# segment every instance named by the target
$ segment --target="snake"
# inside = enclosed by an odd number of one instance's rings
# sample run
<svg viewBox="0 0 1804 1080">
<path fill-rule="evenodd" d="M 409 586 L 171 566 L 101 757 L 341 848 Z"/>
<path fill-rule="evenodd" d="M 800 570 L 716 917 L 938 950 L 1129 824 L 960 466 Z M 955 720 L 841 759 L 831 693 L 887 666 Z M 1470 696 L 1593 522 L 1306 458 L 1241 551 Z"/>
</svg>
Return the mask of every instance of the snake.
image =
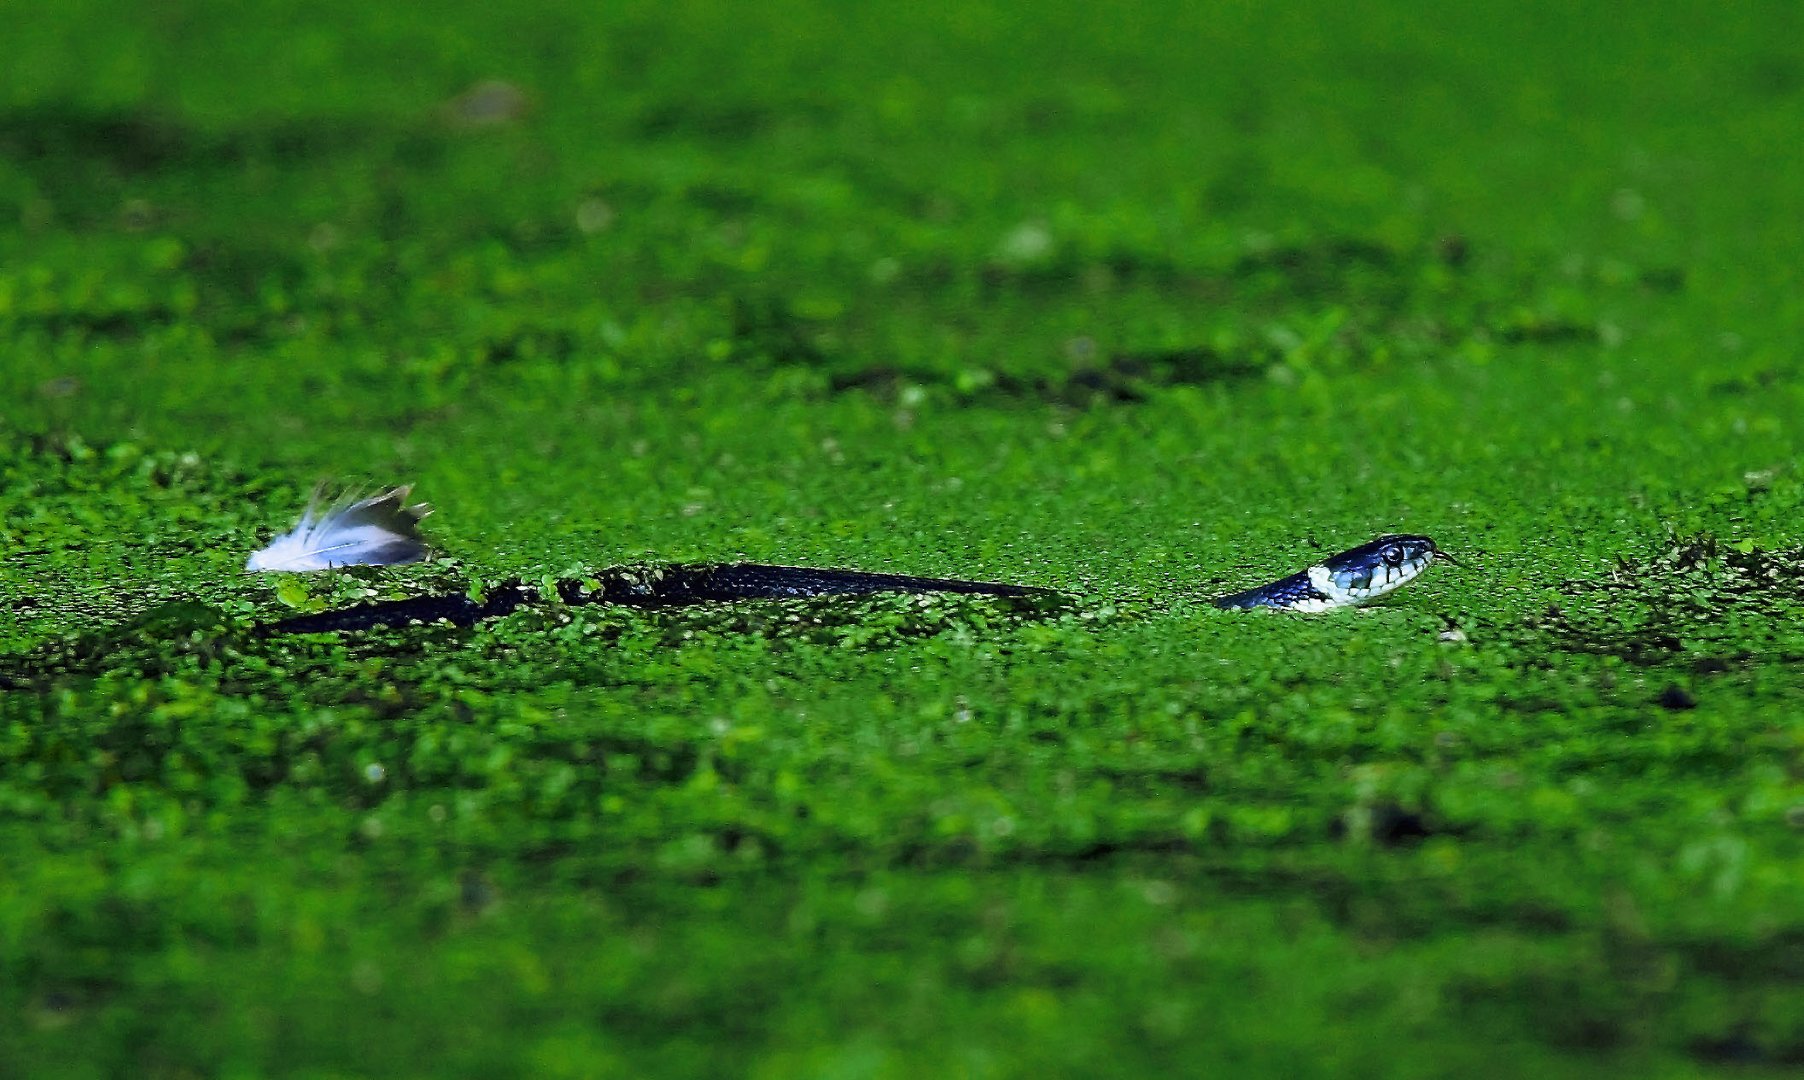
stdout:
<svg viewBox="0 0 1804 1080">
<path fill-rule="evenodd" d="M 548 584 L 508 580 L 479 594 L 449 593 L 361 604 L 264 623 L 259 629 L 266 634 L 356 631 L 439 621 L 464 626 L 503 616 L 554 595 L 566 605 L 605 604 L 650 608 L 709 603 L 873 595 L 878 593 L 945 594 L 1054 599 L 1068 597 L 1057 590 L 1029 585 L 753 563 L 720 563 L 614 568 L 589 578 L 557 580 Z M 1416 579 L 1436 561 L 1457 562 L 1426 535 L 1389 534 L 1339 553 L 1279 580 L 1213 599 L 1214 606 L 1228 610 L 1269 609 L 1309 614 L 1355 607 L 1380 599 Z"/>
</svg>

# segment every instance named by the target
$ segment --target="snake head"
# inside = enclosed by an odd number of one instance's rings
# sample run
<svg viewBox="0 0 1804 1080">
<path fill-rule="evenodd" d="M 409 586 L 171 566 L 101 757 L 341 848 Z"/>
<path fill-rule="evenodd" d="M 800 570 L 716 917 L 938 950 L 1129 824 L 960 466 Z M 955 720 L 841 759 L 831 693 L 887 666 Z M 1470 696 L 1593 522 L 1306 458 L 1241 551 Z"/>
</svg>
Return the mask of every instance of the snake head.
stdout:
<svg viewBox="0 0 1804 1080">
<path fill-rule="evenodd" d="M 1329 558 L 1309 571 L 1311 584 L 1328 598 L 1332 606 L 1362 604 L 1386 595 L 1417 577 L 1434 561 L 1455 561 L 1437 547 L 1432 538 L 1422 535 L 1395 534 L 1383 536 Z"/>
</svg>

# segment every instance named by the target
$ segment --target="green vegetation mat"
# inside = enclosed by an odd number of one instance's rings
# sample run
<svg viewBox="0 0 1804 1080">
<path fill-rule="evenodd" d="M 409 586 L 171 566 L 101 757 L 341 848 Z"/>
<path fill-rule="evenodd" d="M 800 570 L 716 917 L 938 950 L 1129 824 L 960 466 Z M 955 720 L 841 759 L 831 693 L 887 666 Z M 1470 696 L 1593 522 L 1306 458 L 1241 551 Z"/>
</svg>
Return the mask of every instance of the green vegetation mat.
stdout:
<svg viewBox="0 0 1804 1080">
<path fill-rule="evenodd" d="M 1804 297 L 1803 16 L 1798 5 L 1259 5 L 687 3 L 402 6 L 330 1 L 298 5 L 67 3 L 9 10 L 0 73 L 0 1075 L 11 1077 L 1250 1075 L 1305 1077 L 1792 1075 L 1804 1060 Z M 255 623 L 360 600 L 590 574 L 621 563 L 739 559 L 1050 585 L 1070 603 L 899 596 L 642 611 L 543 604 L 480 626 L 259 639 Z M 322 480 L 416 484 L 437 555 L 425 565 L 286 578 L 241 569 Z M 1369 610 L 1321 617 L 1218 612 L 1205 603 L 1386 531 L 1428 532 L 1462 559 Z"/>
</svg>

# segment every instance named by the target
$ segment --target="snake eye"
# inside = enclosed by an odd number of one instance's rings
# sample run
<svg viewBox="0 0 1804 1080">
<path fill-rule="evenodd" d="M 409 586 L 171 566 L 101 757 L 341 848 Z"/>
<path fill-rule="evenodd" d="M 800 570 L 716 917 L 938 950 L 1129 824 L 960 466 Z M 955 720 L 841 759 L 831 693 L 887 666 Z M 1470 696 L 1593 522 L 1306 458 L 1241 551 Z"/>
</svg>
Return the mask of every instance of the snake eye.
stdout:
<svg viewBox="0 0 1804 1080">
<path fill-rule="evenodd" d="M 1381 553 L 1381 557 L 1386 565 L 1392 567 L 1400 567 L 1405 560 L 1405 552 L 1400 545 L 1392 544 L 1386 546 Z"/>
</svg>

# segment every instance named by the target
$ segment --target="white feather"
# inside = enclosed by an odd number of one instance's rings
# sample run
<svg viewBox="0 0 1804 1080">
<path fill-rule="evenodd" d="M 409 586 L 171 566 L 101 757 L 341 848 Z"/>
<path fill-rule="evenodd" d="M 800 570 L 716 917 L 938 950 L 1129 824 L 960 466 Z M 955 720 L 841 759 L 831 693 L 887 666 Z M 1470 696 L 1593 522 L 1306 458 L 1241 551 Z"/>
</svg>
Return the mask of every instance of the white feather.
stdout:
<svg viewBox="0 0 1804 1080">
<path fill-rule="evenodd" d="M 426 544 L 418 532 L 418 521 L 430 512 L 429 504 L 404 505 L 411 486 L 399 486 L 362 500 L 322 510 L 317 502 L 311 503 L 294 529 L 275 538 L 269 545 L 251 555 L 246 565 L 247 572 L 272 571 L 309 572 L 351 565 L 393 565 L 418 561 L 426 555 Z"/>
</svg>

